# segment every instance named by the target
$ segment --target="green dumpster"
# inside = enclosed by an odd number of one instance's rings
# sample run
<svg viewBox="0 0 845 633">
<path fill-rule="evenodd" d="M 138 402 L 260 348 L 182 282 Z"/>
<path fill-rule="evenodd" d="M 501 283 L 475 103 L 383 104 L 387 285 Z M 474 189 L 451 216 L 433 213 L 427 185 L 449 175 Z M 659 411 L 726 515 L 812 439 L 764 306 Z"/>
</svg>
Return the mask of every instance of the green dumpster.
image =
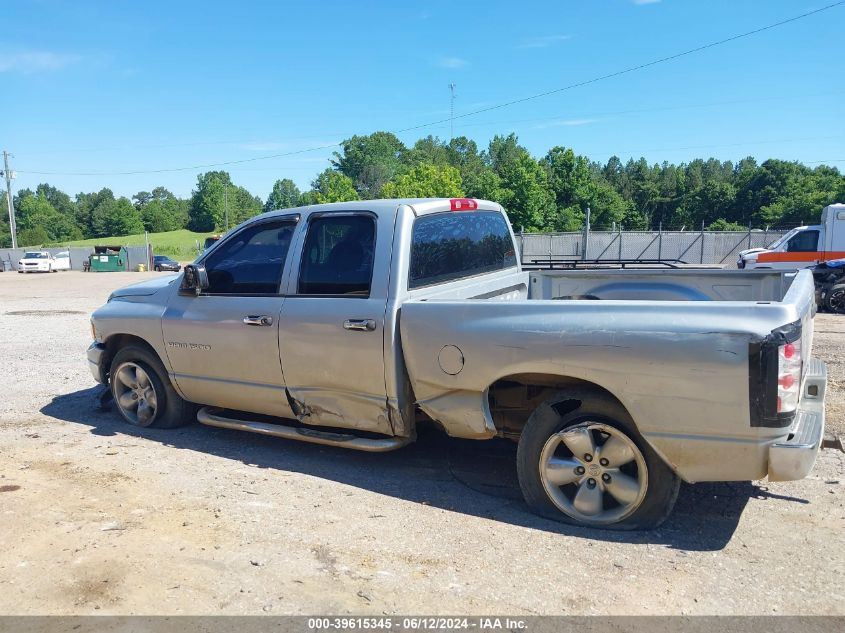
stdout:
<svg viewBox="0 0 845 633">
<path fill-rule="evenodd" d="M 94 246 L 95 252 L 89 256 L 89 270 L 93 272 L 117 272 L 126 270 L 127 254 L 125 248 L 118 246 Z"/>
</svg>

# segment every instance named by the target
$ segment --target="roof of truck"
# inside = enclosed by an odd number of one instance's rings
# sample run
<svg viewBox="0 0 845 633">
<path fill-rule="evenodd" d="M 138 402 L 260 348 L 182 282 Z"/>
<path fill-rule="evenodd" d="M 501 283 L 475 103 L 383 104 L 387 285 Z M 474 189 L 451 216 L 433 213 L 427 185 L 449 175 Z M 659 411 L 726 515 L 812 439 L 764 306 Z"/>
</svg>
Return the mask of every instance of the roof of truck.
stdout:
<svg viewBox="0 0 845 633">
<path fill-rule="evenodd" d="M 471 198 L 398 198 L 396 199 L 386 199 L 364 200 L 322 204 L 270 211 L 257 217 L 263 217 L 293 212 L 316 212 L 345 210 L 354 211 L 366 210 L 374 212 L 380 215 L 390 213 L 395 214 L 401 205 L 406 205 L 411 207 L 416 215 L 421 215 L 452 210 L 453 201 L 474 202 L 478 210 L 489 210 L 504 211 L 498 203 L 487 200 Z"/>
</svg>

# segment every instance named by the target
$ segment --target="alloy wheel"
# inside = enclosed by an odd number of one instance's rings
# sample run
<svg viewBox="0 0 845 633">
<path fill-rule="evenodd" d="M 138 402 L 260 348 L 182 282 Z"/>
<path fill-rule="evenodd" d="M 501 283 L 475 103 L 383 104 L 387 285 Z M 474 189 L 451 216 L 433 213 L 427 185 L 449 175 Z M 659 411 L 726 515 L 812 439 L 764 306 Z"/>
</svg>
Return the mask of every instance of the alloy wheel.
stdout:
<svg viewBox="0 0 845 633">
<path fill-rule="evenodd" d="M 156 392 L 148 374 L 141 366 L 132 362 L 124 362 L 116 371 L 113 378 L 115 400 L 123 415 L 132 423 L 141 426 L 148 426 L 155 419 L 158 403 Z"/>
<path fill-rule="evenodd" d="M 633 513 L 642 503 L 648 487 L 648 472 L 642 452 L 624 432 L 612 426 L 599 422 L 585 422 L 556 433 L 547 440 L 540 455 L 539 466 L 542 483 L 550 499 L 561 512 L 585 525 L 606 525 L 620 521 Z"/>
</svg>

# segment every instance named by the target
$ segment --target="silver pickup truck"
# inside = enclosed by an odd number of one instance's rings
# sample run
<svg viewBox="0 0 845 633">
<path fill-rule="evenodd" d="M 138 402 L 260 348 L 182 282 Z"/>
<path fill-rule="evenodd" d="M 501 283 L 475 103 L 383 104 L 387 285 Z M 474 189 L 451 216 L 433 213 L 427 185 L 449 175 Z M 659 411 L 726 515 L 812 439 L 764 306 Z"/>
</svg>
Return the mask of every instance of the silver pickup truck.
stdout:
<svg viewBox="0 0 845 633">
<path fill-rule="evenodd" d="M 434 422 L 452 437 L 480 439 L 503 437 L 518 441 L 517 470 L 527 505 L 546 517 L 585 525 L 637 530 L 656 526 L 670 513 L 681 482 L 804 478 L 813 466 L 824 431 L 825 365 L 811 356 L 815 301 L 811 272 L 631 270 L 522 272 L 507 215 L 497 203 L 468 198 L 349 202 L 275 211 L 250 219 L 222 238 L 181 273 L 119 289 L 92 316 L 94 341 L 87 353 L 94 379 L 109 386 L 119 412 L 131 425 L 172 427 L 198 419 L 202 424 L 369 451 L 397 449 L 414 440 L 417 423 Z"/>
</svg>

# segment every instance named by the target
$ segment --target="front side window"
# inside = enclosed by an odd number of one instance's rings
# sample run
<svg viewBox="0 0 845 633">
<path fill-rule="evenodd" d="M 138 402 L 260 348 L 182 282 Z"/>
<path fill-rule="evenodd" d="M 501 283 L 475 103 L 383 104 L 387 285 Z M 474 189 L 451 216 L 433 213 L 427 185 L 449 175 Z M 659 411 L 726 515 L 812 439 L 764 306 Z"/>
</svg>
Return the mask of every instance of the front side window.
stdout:
<svg viewBox="0 0 845 633">
<path fill-rule="evenodd" d="M 815 230 L 808 230 L 797 234 L 789 240 L 787 252 L 817 252 L 819 232 Z"/>
<path fill-rule="evenodd" d="M 363 298 L 369 296 L 372 276 L 375 241 L 375 223 L 372 215 L 362 215 L 324 216 L 315 218 L 310 223 L 303 251 L 298 286 L 298 295 L 358 296 Z"/>
<path fill-rule="evenodd" d="M 239 231 L 206 258 L 204 262 L 209 280 L 209 287 L 205 294 L 278 294 L 285 261 L 296 224 L 294 220 L 278 220 L 251 225 Z"/>
<path fill-rule="evenodd" d="M 497 212 L 436 213 L 418 218 L 414 222 L 410 262 L 409 289 L 417 288 L 504 269 L 516 266 L 516 255 L 511 235 L 503 215 Z"/>
</svg>

